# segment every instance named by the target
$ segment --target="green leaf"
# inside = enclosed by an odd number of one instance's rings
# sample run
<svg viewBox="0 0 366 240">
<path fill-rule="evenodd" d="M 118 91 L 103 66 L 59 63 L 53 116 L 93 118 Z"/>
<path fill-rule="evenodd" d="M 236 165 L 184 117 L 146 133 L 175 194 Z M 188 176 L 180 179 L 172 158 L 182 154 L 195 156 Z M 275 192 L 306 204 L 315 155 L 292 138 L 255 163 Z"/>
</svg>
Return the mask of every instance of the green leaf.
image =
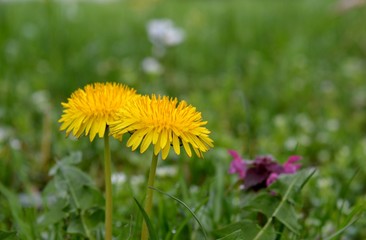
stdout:
<svg viewBox="0 0 366 240">
<path fill-rule="evenodd" d="M 79 234 L 84 236 L 85 238 L 86 236 L 86 234 L 81 220 L 80 216 L 73 216 L 67 228 L 67 233 L 72 234 Z"/>
<path fill-rule="evenodd" d="M 288 174 L 280 175 L 279 179 L 272 184 L 269 188 L 270 189 L 277 193 L 281 195 L 283 195 L 287 192 L 287 193 L 288 194 L 287 199 L 294 202 L 294 197 L 295 199 L 298 195 L 297 193 L 301 191 L 305 184 L 306 184 L 316 171 L 316 169 L 314 168 L 309 168 L 307 169 L 303 169 L 294 174 Z M 292 191 L 288 192 L 287 191 L 291 183 L 292 185 L 291 190 Z"/>
<path fill-rule="evenodd" d="M 276 232 L 273 226 L 268 226 L 270 227 L 262 228 L 262 233 L 261 235 L 257 234 L 255 237 L 255 238 L 250 239 L 253 240 L 274 240 L 276 237 Z M 249 240 L 248 238 L 247 240 Z"/>
<path fill-rule="evenodd" d="M 217 239 L 220 240 L 241 240 L 245 239 L 243 237 L 245 236 L 244 232 L 240 229 L 239 229 L 235 231 L 230 233 L 224 237 Z"/>
<path fill-rule="evenodd" d="M 141 205 L 135 197 L 134 199 L 135 201 L 138 206 L 138 207 L 141 212 L 147 226 L 149 233 L 149 239 L 152 240 L 158 240 L 156 232 L 153 227 L 151 223 L 150 219 L 143 207 Z"/>
<path fill-rule="evenodd" d="M 82 155 L 78 153 L 70 156 L 57 163 L 57 167 L 52 170 L 53 178 L 46 187 L 43 192 L 43 195 L 46 200 L 47 204 L 51 210 L 43 215 L 39 220 L 41 226 L 46 226 L 47 224 L 54 224 L 60 221 L 67 219 L 69 220 L 66 231 L 70 234 L 80 234 L 89 239 L 93 239 L 93 235 L 91 231 L 99 229 L 100 224 L 104 223 L 104 211 L 100 209 L 104 206 L 104 199 L 102 193 L 95 187 L 93 182 L 89 175 L 88 175 L 73 165 L 79 163 Z"/>
<path fill-rule="evenodd" d="M 63 158 L 59 161 L 56 162 L 55 166 L 54 166 L 50 169 L 49 174 L 51 176 L 55 175 L 59 168 L 63 166 L 68 166 L 75 165 L 79 164 L 82 160 L 82 153 L 79 151 L 71 153 L 69 156 Z"/>
<path fill-rule="evenodd" d="M 99 205 L 97 204 L 91 204 L 90 202 L 98 198 L 96 192 L 90 189 L 94 188 L 93 182 L 89 176 L 77 168 L 72 166 L 62 166 L 59 172 L 62 180 L 59 180 L 59 183 L 63 185 L 66 184 L 67 190 L 70 200 L 70 207 L 75 210 L 86 209 L 89 207 Z M 84 203 L 88 203 L 86 207 L 82 206 L 80 199 Z M 83 196 L 83 193 L 87 193 L 86 196 Z"/>
<path fill-rule="evenodd" d="M 66 180 L 68 184 L 72 184 L 67 187 L 71 187 L 74 189 L 75 189 L 81 188 L 86 185 L 92 186 L 94 185 L 92 180 L 89 175 L 88 175 L 79 169 L 75 167 L 71 166 L 64 166 L 60 168 L 60 170 L 64 179 Z"/>
<path fill-rule="evenodd" d="M 86 210 L 95 207 L 103 207 L 104 203 L 104 199 L 102 193 L 97 189 L 93 187 L 89 186 L 84 186 L 76 191 L 76 197 L 78 198 L 81 210 Z"/>
<path fill-rule="evenodd" d="M 276 218 L 277 219 L 282 223 L 291 231 L 296 234 L 299 234 L 299 232 L 301 229 L 301 227 L 299 223 L 298 222 L 296 212 L 293 205 L 289 202 L 287 201 L 283 203 L 283 207 L 280 208 L 275 216 Z"/>
<path fill-rule="evenodd" d="M 67 233 L 72 234 L 79 234 L 89 239 L 93 240 L 94 238 L 92 234 L 92 230 L 97 230 L 99 226 L 103 224 L 104 222 L 104 211 L 103 211 L 99 209 L 95 209 L 94 210 L 76 212 L 72 214 L 71 213 L 70 221 L 67 227 Z"/>
<path fill-rule="evenodd" d="M 66 213 L 61 210 L 63 209 L 57 208 L 51 208 L 51 210 L 40 216 L 37 220 L 38 225 L 41 227 L 47 227 L 47 226 L 55 224 L 63 220 L 64 217 L 66 217 Z"/>
<path fill-rule="evenodd" d="M 250 221 L 241 221 L 236 223 L 227 226 L 219 230 L 215 231 L 215 233 L 222 237 L 218 238 L 218 240 L 254 240 L 252 239 L 261 240 L 274 240 L 276 237 L 276 233 L 272 225 L 265 228 L 261 229 L 254 223 Z M 258 233 L 261 232 L 260 234 Z"/>
<path fill-rule="evenodd" d="M 325 238 L 324 240 L 330 240 L 340 236 L 345 230 L 361 218 L 361 216 L 357 217 L 359 218 L 355 218 L 342 228 L 340 229 L 336 232 L 330 236 Z"/>
<path fill-rule="evenodd" d="M 340 236 L 343 232 L 353 224 L 359 220 L 362 216 L 365 211 L 366 208 L 363 202 L 361 204 L 354 207 L 343 225 L 339 230 L 330 236 L 326 237 L 325 240 L 330 240 Z"/>
<path fill-rule="evenodd" d="M 226 226 L 218 230 L 214 231 L 214 234 L 222 239 L 236 239 L 237 236 L 238 238 L 239 239 L 246 240 L 250 240 L 254 238 L 259 231 L 261 229 L 253 222 L 248 220 L 244 220 Z"/>
<path fill-rule="evenodd" d="M 291 231 L 297 234 L 301 227 L 297 222 L 297 218 L 290 199 L 292 195 L 299 192 L 315 172 L 315 169 L 305 169 L 295 174 L 287 176 L 278 181 L 279 183 L 274 188 L 277 186 L 283 187 L 286 186 L 286 189 L 280 189 L 284 192 L 281 192 L 281 201 L 269 202 L 270 195 L 266 198 L 261 195 L 260 196 L 261 201 L 256 200 L 254 202 L 257 208 L 262 210 L 262 212 L 266 215 L 268 219 L 265 225 L 258 233 L 254 239 L 258 240 L 267 235 L 272 238 L 272 230 L 269 229 L 273 227 L 273 219 L 276 218 L 283 224 Z M 269 206 L 264 206 L 268 204 Z M 272 212 L 273 206 L 274 208 Z"/>
<path fill-rule="evenodd" d="M 262 213 L 268 217 L 272 216 L 273 212 L 274 212 L 276 207 L 280 202 L 281 199 L 276 196 L 271 195 L 267 192 L 260 192 L 256 196 L 252 198 L 246 207 L 257 212 L 261 212 Z"/>
<path fill-rule="evenodd" d="M 86 224 L 90 230 L 95 230 L 101 226 L 104 228 L 105 214 L 104 209 L 100 208 L 91 208 L 93 209 L 89 209 L 84 213 L 85 215 Z"/>
<path fill-rule="evenodd" d="M 0 230 L 0 239 L 5 240 L 17 239 L 16 238 L 16 232 L 14 231 L 4 231 Z"/>
<path fill-rule="evenodd" d="M 197 222 L 201 228 L 204 235 L 205 239 L 207 239 L 207 235 L 205 230 L 202 224 L 199 220 L 195 213 L 189 208 L 187 204 L 184 203 L 184 202 L 177 198 L 156 188 L 152 187 L 148 187 L 154 190 L 171 198 L 179 203 L 183 206 L 190 212 Z"/>
<path fill-rule="evenodd" d="M 258 225 L 253 222 L 249 221 L 243 221 L 241 227 L 242 232 L 245 233 L 245 237 L 244 235 L 242 239 L 245 240 L 250 240 L 254 239 L 254 238 L 259 231 L 260 229 Z"/>
<path fill-rule="evenodd" d="M 176 234 L 175 232 L 174 236 L 173 240 L 179 239 L 177 238 L 181 235 L 180 234 L 184 228 L 187 224 L 190 219 L 191 219 L 192 215 L 188 215 L 190 216 L 186 216 L 186 218 L 185 218 L 177 229 Z M 204 203 L 205 205 L 209 199 L 209 197 L 205 197 L 207 198 L 203 199 L 197 207 L 195 207 L 195 211 L 193 212 L 197 213 L 200 210 L 203 205 L 204 207 Z M 171 238 L 166 238 L 169 239 Z"/>
</svg>

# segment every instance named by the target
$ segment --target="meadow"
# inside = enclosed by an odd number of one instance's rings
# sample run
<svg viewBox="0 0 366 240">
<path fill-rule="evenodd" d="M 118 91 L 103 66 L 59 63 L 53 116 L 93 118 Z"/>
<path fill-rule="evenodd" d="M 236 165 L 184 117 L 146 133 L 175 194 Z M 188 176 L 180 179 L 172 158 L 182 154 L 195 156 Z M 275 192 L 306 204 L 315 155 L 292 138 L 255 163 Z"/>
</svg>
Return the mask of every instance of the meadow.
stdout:
<svg viewBox="0 0 366 240">
<path fill-rule="evenodd" d="M 201 112 L 214 145 L 200 158 L 193 154 L 191 158 L 183 151 L 178 155 L 171 150 L 166 160 L 159 159 L 155 182 L 152 216 L 145 216 L 141 205 L 144 201 L 153 147 L 142 154 L 126 146 L 128 138 L 110 140 L 112 165 L 113 221 L 112 225 L 114 239 L 140 239 L 142 219 L 149 223 L 150 239 L 345 239 L 366 239 L 365 217 L 366 199 L 366 46 L 366 5 L 348 9 L 339 7 L 338 1 L 288 0 L 167 1 L 163 0 L 79 1 L 45 1 L 0 1 L 0 239 L 104 239 L 104 204 L 103 139 L 96 138 L 91 142 L 88 137 L 67 136 L 58 123 L 63 111 L 62 102 L 66 102 L 73 91 L 96 82 L 114 82 L 128 85 L 141 94 L 158 94 L 184 100 Z M 238 175 L 228 173 L 233 159 L 228 150 L 234 150 L 244 159 L 254 159 L 258 156 L 270 155 L 281 165 L 291 156 L 301 156 L 301 168 L 293 174 L 284 174 L 272 184 L 256 191 L 243 188 Z M 153 19 L 168 19 L 184 33 L 180 41 L 159 50 L 149 38 L 147 26 Z M 142 64 L 148 56 L 157 61 L 147 70 Z"/>
</svg>

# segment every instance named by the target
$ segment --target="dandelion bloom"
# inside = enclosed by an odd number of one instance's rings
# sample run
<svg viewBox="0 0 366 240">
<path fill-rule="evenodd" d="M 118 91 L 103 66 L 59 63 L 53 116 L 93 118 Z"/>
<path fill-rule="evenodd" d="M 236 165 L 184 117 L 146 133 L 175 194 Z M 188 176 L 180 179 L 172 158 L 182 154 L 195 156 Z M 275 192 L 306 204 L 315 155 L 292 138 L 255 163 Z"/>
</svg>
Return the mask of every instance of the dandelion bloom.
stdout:
<svg viewBox="0 0 366 240">
<path fill-rule="evenodd" d="M 158 155 L 161 150 L 162 154 L 162 159 L 166 159 L 171 146 L 172 146 L 176 154 L 180 155 L 180 147 L 183 146 L 188 156 L 192 156 L 191 146 L 198 157 L 202 157 L 202 153 L 207 151 L 211 147 L 213 147 L 213 142 L 208 136 L 210 131 L 203 126 L 208 123 L 202 120 L 201 113 L 196 111 L 196 109 L 184 101 L 178 102 L 177 98 L 173 99 L 165 96 L 163 97 L 150 96 L 143 96 L 135 98 L 130 102 L 116 114 L 116 121 L 111 123 L 111 133 L 117 137 L 127 132 L 132 134 L 127 143 L 127 146 L 135 150 L 140 146 L 140 153 L 145 152 L 150 145 L 154 144 L 154 154 Z"/>
<path fill-rule="evenodd" d="M 88 134 L 91 142 L 98 133 L 100 139 L 104 136 L 106 128 L 110 121 L 112 121 L 118 109 L 125 105 L 127 101 L 136 96 L 135 90 L 131 89 L 124 85 L 117 83 L 95 83 L 84 86 L 84 89 L 79 89 L 73 92 L 67 103 L 61 103 L 63 107 L 63 113 L 59 121 L 61 123 L 60 131 L 66 130 L 66 134 L 69 135 L 71 131 L 76 137 L 80 137 L 84 132 L 86 137 Z"/>
</svg>

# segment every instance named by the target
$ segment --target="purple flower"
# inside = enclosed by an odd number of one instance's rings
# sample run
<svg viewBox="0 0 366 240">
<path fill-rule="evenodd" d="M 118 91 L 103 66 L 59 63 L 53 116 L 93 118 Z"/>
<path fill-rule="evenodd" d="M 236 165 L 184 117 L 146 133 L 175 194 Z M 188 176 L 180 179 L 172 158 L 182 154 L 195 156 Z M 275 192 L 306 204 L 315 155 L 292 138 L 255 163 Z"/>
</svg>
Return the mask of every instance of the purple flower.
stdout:
<svg viewBox="0 0 366 240">
<path fill-rule="evenodd" d="M 266 186 L 268 186 L 278 179 L 279 175 L 280 174 L 275 173 L 271 173 L 267 179 L 266 182 Z"/>
<path fill-rule="evenodd" d="M 284 168 L 284 173 L 291 174 L 296 173 L 297 171 L 301 166 L 301 164 L 294 164 L 303 158 L 301 156 L 293 155 L 294 156 L 290 156 L 286 162 L 285 162 L 283 166 Z"/>
<path fill-rule="evenodd" d="M 251 166 L 249 166 L 244 179 L 244 185 L 246 189 L 250 189 L 256 191 L 257 191 L 268 186 L 268 179 L 272 173 L 276 173 L 278 175 L 284 171 L 283 167 L 274 160 L 272 156 L 259 156 L 252 162 Z M 273 179 L 272 182 L 276 179 Z"/>
<path fill-rule="evenodd" d="M 275 161 L 275 159 L 271 156 L 260 156 L 256 157 L 254 161 L 248 161 L 243 160 L 237 152 L 233 150 L 228 150 L 228 153 L 234 158 L 230 165 L 229 173 L 234 174 L 238 174 L 240 180 L 244 182 L 244 188 L 248 190 L 252 190 L 257 191 L 263 188 L 267 187 L 271 184 L 276 181 L 281 174 L 291 174 L 296 173 L 301 166 L 301 164 L 296 164 L 301 158 L 301 156 L 290 156 L 286 162 L 282 165 Z"/>
<path fill-rule="evenodd" d="M 231 174 L 238 174 L 238 175 L 240 179 L 244 179 L 247 171 L 246 164 L 245 162 L 236 151 L 232 150 L 228 150 L 228 153 L 234 158 L 230 165 L 229 172 Z"/>
</svg>

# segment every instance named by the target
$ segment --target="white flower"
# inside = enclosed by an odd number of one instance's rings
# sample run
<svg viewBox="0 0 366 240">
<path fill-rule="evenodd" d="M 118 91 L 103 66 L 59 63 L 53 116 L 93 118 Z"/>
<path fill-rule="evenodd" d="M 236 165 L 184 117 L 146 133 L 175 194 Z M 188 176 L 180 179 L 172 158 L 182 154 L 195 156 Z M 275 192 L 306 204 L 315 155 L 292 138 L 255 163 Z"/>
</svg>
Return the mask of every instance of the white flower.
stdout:
<svg viewBox="0 0 366 240">
<path fill-rule="evenodd" d="M 147 30 L 149 38 L 152 43 L 157 46 L 164 46 L 162 47 L 174 46 L 180 44 L 184 39 L 184 32 L 182 29 L 175 27 L 172 21 L 168 19 L 155 19 L 150 21 L 147 25 Z"/>
<path fill-rule="evenodd" d="M 156 171 L 156 175 L 162 177 L 173 177 L 178 174 L 178 169 L 174 166 L 160 166 L 162 167 L 158 167 Z"/>
<path fill-rule="evenodd" d="M 112 174 L 111 178 L 111 182 L 114 184 L 116 184 L 116 185 L 125 183 L 127 179 L 126 175 L 123 173 L 120 172 Z"/>
<path fill-rule="evenodd" d="M 142 68 L 145 73 L 151 74 L 155 74 L 157 75 L 162 73 L 163 72 L 163 68 L 160 64 L 155 58 L 151 57 L 147 57 L 143 59 L 142 64 Z"/>
<path fill-rule="evenodd" d="M 334 132 L 336 132 L 339 128 L 339 123 L 338 119 L 329 119 L 326 123 L 326 127 L 329 131 Z"/>
</svg>

